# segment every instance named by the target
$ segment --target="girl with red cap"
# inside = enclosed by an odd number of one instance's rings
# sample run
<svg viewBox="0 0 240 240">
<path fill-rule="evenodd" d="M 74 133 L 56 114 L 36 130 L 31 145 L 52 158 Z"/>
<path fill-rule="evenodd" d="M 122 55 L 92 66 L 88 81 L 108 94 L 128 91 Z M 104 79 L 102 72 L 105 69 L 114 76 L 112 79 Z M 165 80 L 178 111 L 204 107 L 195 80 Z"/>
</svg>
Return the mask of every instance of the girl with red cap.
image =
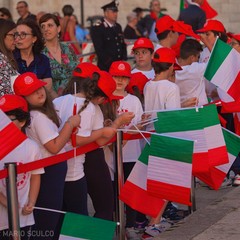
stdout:
<svg viewBox="0 0 240 240">
<path fill-rule="evenodd" d="M 77 147 L 94 141 L 95 141 L 101 146 L 107 142 L 113 137 L 116 132 L 115 129 L 107 127 L 103 128 L 103 119 L 101 111 L 98 105 L 106 101 L 110 101 L 114 99 L 119 99 L 119 97 L 112 94 L 116 88 L 116 84 L 108 72 L 100 71 L 96 72 L 89 65 L 83 64 L 78 64 L 78 70 L 74 72 L 75 77 L 70 80 L 66 88 L 64 96 L 55 99 L 54 103 L 61 119 L 64 122 L 67 117 L 72 115 L 72 109 L 75 103 L 77 104 L 77 111 L 81 116 L 81 127 L 78 132 L 76 138 Z M 97 149 L 86 153 L 68 161 L 68 170 L 65 184 L 64 195 L 64 201 L 63 210 L 70 211 L 78 213 L 82 213 L 80 207 L 85 204 L 85 210 L 84 214 L 87 214 L 87 190 L 92 200 L 95 210 L 95 217 L 102 218 L 108 220 L 112 220 L 113 216 L 113 205 L 114 201 L 113 196 L 113 191 L 109 172 L 106 165 L 102 148 Z M 76 93 L 74 97 L 74 84 L 76 84 Z M 68 146 L 68 148 L 72 148 L 72 146 Z M 91 69 L 93 70 L 91 74 Z"/>
<path fill-rule="evenodd" d="M 33 210 L 39 193 L 41 179 L 40 174 L 44 174 L 44 169 L 38 169 L 33 171 L 24 173 L 18 175 L 17 181 L 17 185 L 19 208 L 20 228 L 21 234 L 21 239 L 33 239 L 32 233 L 34 222 Z M 5 95 L 0 98 L 0 108 L 16 126 L 20 131 L 24 132 L 29 125 L 31 121 L 27 103 L 25 99 L 19 96 L 15 95 Z M 28 163 L 37 160 L 42 159 L 42 155 L 39 146 L 31 139 L 27 138 L 19 145 L 13 150 L 4 157 L 0 162 L 0 169 L 4 169 L 4 164 L 11 162 L 16 162 L 20 164 Z M 7 199 L 6 192 L 6 186 L 5 179 L 0 181 L 0 239 L 9 239 L 13 234 L 9 232 L 8 227 Z"/>
<path fill-rule="evenodd" d="M 52 156 L 56 154 L 65 152 L 64 147 L 69 140 L 71 136 L 73 129 L 79 126 L 80 122 L 80 116 L 76 115 L 69 117 L 63 124 L 61 131 L 59 131 L 60 121 L 55 109 L 46 89 L 45 88 L 46 82 L 39 80 L 35 74 L 31 72 L 27 72 L 18 76 L 15 81 L 13 86 L 15 94 L 22 96 L 27 100 L 31 117 L 31 124 L 26 130 L 27 136 L 37 142 L 44 158 Z M 64 185 L 67 168 L 67 162 L 62 162 L 45 168 L 45 173 L 41 178 L 41 187 L 36 205 L 40 207 L 50 208 L 54 209 L 61 210 L 62 206 L 63 192 Z M 57 223 L 58 223 L 60 214 L 39 210 L 35 210 L 36 228 L 39 231 L 43 233 L 50 233 L 53 238 L 53 236 L 58 237 Z M 49 239 L 49 236 L 43 236 L 37 236 L 33 239 Z"/>
</svg>

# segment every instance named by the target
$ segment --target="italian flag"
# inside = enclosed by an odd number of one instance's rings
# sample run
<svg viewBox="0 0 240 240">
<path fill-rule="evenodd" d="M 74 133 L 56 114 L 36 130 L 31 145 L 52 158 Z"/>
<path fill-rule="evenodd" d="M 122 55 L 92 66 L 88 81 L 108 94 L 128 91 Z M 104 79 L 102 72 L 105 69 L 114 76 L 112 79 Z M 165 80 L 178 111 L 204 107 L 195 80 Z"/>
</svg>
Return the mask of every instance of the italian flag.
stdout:
<svg viewBox="0 0 240 240">
<path fill-rule="evenodd" d="M 27 138 L 25 134 L 23 134 L 9 118 L 0 110 L 0 160 L 3 158 L 14 149 L 19 145 Z M 3 97 L 2 100 L 4 99 Z"/>
<path fill-rule="evenodd" d="M 97 240 L 101 239 L 112 240 L 114 236 L 116 225 L 116 224 L 117 223 L 101 219 L 85 216 L 73 213 L 67 212 L 64 217 L 64 221 L 62 226 L 60 235 L 59 240 L 73 240 L 86 239 Z"/>
<path fill-rule="evenodd" d="M 209 185 L 209 186 L 215 190 L 219 189 L 225 177 L 239 153 L 240 151 L 240 137 L 235 134 L 224 128 L 222 128 L 222 130 L 224 137 L 225 142 L 227 147 L 229 163 L 221 165 L 216 167 L 212 167 L 209 172 L 209 173 L 204 176 L 205 177 L 204 182 Z"/>
<path fill-rule="evenodd" d="M 185 140 L 166 136 L 162 136 L 152 135 L 151 139 L 149 161 L 148 167 L 147 184 L 147 188 L 148 192 L 154 196 L 187 205 L 191 205 L 190 199 L 191 193 L 192 166 L 193 146 L 194 145 L 193 141 Z"/>
<path fill-rule="evenodd" d="M 240 90 L 240 64 L 238 64 L 240 61 L 240 55 L 237 51 L 227 44 L 222 41 L 217 39 L 207 66 L 204 76 L 206 79 L 218 87 L 222 91 L 228 94 L 232 99 L 236 101 L 240 99 L 239 88 Z M 225 101 L 224 99 L 221 100 Z"/>
<path fill-rule="evenodd" d="M 150 147 L 147 143 L 141 154 L 138 160 L 135 164 L 127 180 L 123 186 L 120 192 L 119 199 L 132 208 L 140 212 L 153 217 L 157 217 L 165 202 L 165 200 L 159 198 L 151 195 L 147 192 L 147 179 L 148 163 L 148 159 Z"/>
<path fill-rule="evenodd" d="M 194 146 L 193 163 L 193 176 L 199 177 L 208 172 L 211 167 L 223 164 L 228 163 L 227 151 L 224 140 L 215 105 L 210 105 L 202 108 L 195 108 L 181 109 L 173 111 L 163 111 L 157 113 L 158 120 L 155 124 L 155 128 L 156 132 L 160 133 L 164 133 L 168 135 L 186 139 L 194 140 L 195 142 Z"/>
</svg>

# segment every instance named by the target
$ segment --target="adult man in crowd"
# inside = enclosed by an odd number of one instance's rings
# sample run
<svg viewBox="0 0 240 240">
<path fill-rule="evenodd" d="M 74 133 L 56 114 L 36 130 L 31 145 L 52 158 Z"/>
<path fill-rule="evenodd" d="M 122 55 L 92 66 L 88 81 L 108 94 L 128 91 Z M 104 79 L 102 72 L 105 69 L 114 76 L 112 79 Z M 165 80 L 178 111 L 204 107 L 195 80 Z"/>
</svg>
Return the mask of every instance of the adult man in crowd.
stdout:
<svg viewBox="0 0 240 240">
<path fill-rule="evenodd" d="M 20 17 L 17 21 L 17 23 L 21 22 L 23 20 L 27 19 L 31 19 L 35 21 L 36 21 L 36 15 L 35 15 L 31 13 L 30 12 L 28 7 L 28 3 L 25 1 L 19 1 L 17 4 L 17 8 L 16 6 L 17 11 L 20 16 Z"/>
<path fill-rule="evenodd" d="M 192 26 L 193 31 L 203 28 L 204 25 L 206 21 L 206 14 L 204 10 L 202 10 L 200 6 L 202 5 L 204 0 L 188 0 L 189 4 L 187 8 L 182 10 L 180 13 L 179 20 L 181 21 L 185 21 L 183 22 Z"/>
<path fill-rule="evenodd" d="M 118 9 L 116 2 L 112 0 L 112 2 L 101 7 L 104 12 L 104 17 L 101 23 L 96 25 L 92 27 L 91 32 L 91 36 L 98 59 L 98 67 L 102 70 L 108 71 L 110 66 L 113 61 L 122 60 L 126 60 L 127 56 L 126 45 L 124 41 L 123 33 L 121 25 L 117 23 Z"/>
</svg>

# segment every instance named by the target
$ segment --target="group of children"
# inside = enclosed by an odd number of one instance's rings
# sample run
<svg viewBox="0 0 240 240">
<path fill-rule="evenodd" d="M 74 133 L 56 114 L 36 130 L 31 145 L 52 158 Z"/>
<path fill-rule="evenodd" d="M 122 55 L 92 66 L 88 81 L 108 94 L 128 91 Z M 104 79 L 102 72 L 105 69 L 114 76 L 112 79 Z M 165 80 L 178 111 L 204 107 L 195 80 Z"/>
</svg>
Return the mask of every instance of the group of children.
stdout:
<svg viewBox="0 0 240 240">
<path fill-rule="evenodd" d="M 18 184 L 20 224 L 23 239 L 30 239 L 32 230 L 39 232 L 31 239 L 58 239 L 61 227 L 62 215 L 59 213 L 34 209 L 34 206 L 51 209 L 68 211 L 88 216 L 87 193 L 91 197 L 95 211 L 95 217 L 113 221 L 114 203 L 114 191 L 113 184 L 115 171 L 113 155 L 113 146 L 107 143 L 115 135 L 118 128 L 139 130 L 143 129 L 142 123 L 147 119 L 155 119 L 157 110 L 172 109 L 202 105 L 208 103 L 203 74 L 207 63 L 198 63 L 203 48 L 197 39 L 186 39 L 181 45 L 179 56 L 165 43 L 174 42 L 176 33 L 171 26 L 175 23 L 171 22 L 167 29 L 156 23 L 156 27 L 160 26 L 157 33 L 161 44 L 154 52 L 154 44 L 148 38 L 140 38 L 135 42 L 132 50 L 137 64 L 134 69 L 126 61 L 119 61 L 113 62 L 108 72 L 102 71 L 90 63 L 82 63 L 77 66 L 69 80 L 62 96 L 52 100 L 45 87 L 46 83 L 38 79 L 34 73 L 27 72 L 18 76 L 13 85 L 14 95 L 5 95 L 0 98 L 0 108 L 18 128 L 27 135 L 29 138 L 0 161 L 0 168 L 3 169 L 3 164 L 13 160 L 13 155 L 16 162 L 24 163 L 55 155 L 95 141 L 101 147 L 97 149 L 48 167 L 19 175 L 18 179 L 24 177 L 25 183 Z M 126 205 L 126 239 L 139 239 L 135 229 L 137 223 L 144 223 L 145 231 L 141 239 L 149 239 L 165 230 L 166 222 L 162 217 L 164 208 L 156 218 L 148 219 L 145 215 L 136 211 Z M 140 154 L 143 143 L 139 140 L 123 141 L 123 161 L 124 177 L 126 181 Z M 0 185 L 0 239 L 8 239 L 7 205 L 5 180 L 1 180 Z M 215 31 L 215 29 L 208 29 L 206 25 L 200 32 Z M 148 124 L 146 130 L 153 130 L 153 124 Z M 210 46 L 207 41 L 202 38 L 206 45 Z"/>
</svg>

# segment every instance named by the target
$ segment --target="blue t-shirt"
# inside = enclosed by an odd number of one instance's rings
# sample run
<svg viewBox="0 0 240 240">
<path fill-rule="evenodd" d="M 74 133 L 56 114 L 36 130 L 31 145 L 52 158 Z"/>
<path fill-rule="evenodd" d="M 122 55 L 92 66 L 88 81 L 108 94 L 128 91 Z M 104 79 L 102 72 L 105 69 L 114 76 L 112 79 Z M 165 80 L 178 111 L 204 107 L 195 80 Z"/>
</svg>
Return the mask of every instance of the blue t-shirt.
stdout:
<svg viewBox="0 0 240 240">
<path fill-rule="evenodd" d="M 39 79 L 52 78 L 50 65 L 48 57 L 47 58 L 44 54 L 40 54 L 34 55 L 34 60 L 29 64 L 31 65 L 27 66 L 26 61 L 21 58 L 21 55 L 19 50 L 18 49 L 14 52 L 14 56 L 16 61 L 18 65 L 18 72 L 21 74 L 27 72 L 32 72 L 36 74 Z"/>
</svg>

